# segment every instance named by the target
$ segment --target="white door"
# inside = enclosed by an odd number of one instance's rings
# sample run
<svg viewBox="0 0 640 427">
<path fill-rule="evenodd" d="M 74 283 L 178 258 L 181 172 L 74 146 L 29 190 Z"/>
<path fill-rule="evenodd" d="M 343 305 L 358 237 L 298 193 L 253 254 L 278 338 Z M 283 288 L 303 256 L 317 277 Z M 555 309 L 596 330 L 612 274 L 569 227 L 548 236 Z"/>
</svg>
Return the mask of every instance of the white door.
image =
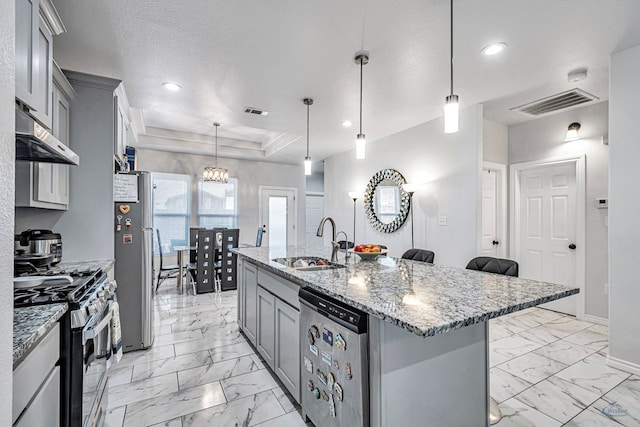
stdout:
<svg viewBox="0 0 640 427">
<path fill-rule="evenodd" d="M 518 257 L 520 266 L 520 277 L 560 284 L 576 286 L 576 229 L 577 217 L 576 202 L 577 198 L 576 167 L 574 161 L 522 170 L 520 174 L 520 216 Z M 542 305 L 542 307 L 572 315 L 576 315 L 577 298 L 575 295 Z"/>
<path fill-rule="evenodd" d="M 323 243 L 323 238 L 316 235 L 318 226 L 324 215 L 324 211 L 323 202 L 324 196 L 320 194 L 307 193 L 305 198 L 306 206 L 306 246 L 314 246 L 316 245 L 321 246 Z"/>
<path fill-rule="evenodd" d="M 289 245 L 294 245 L 297 243 L 296 232 L 296 188 L 285 188 L 261 187 L 260 208 L 260 219 L 267 234 L 263 238 L 263 245 L 271 247 L 283 247 Z"/>
<path fill-rule="evenodd" d="M 497 175 L 496 171 L 489 169 L 483 169 L 482 174 L 482 233 L 481 237 L 482 243 L 482 256 L 498 257 L 498 252 L 497 248 L 499 243 L 498 237 L 497 216 L 498 212 L 497 187 Z"/>
</svg>

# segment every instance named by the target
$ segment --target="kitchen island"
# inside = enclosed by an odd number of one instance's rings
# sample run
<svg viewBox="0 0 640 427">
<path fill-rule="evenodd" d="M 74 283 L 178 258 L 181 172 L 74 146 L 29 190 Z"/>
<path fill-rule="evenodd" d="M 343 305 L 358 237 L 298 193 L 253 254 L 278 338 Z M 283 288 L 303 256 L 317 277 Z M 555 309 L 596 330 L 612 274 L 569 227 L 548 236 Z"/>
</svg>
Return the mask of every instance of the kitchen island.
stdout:
<svg viewBox="0 0 640 427">
<path fill-rule="evenodd" d="M 260 342 L 261 321 L 270 322 L 254 293 L 266 291 L 294 309 L 287 317 L 294 317 L 299 306 L 293 296 L 300 287 L 308 287 L 369 314 L 369 380 L 370 422 L 372 426 L 401 425 L 485 426 L 488 422 L 489 337 L 487 320 L 577 293 L 579 289 L 548 283 L 386 257 L 373 261 L 349 260 L 344 268 L 310 271 L 289 268 L 273 259 L 312 256 L 329 256 L 330 248 L 287 247 L 283 248 L 242 248 L 235 251 L 240 256 L 239 319 L 243 331 L 262 355 L 271 349 Z M 275 372 L 286 370 L 287 366 L 278 366 L 278 345 L 271 351 L 275 357 L 272 364 Z M 277 339 L 279 331 L 275 328 L 276 343 L 285 341 L 300 348 L 300 336 L 295 345 L 290 337 Z M 287 376 L 293 384 L 295 369 L 290 369 Z M 309 392 L 300 386 L 298 377 L 297 393 Z"/>
</svg>

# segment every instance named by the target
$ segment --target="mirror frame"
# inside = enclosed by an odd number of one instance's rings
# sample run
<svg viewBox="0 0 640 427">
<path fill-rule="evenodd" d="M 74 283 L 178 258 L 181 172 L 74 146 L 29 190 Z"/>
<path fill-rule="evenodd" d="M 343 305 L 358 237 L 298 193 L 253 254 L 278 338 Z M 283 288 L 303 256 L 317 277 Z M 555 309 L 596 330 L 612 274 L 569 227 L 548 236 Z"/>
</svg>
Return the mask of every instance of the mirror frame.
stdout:
<svg viewBox="0 0 640 427">
<path fill-rule="evenodd" d="M 407 218 L 410 210 L 411 197 L 409 193 L 403 190 L 403 185 L 406 181 L 402 174 L 396 170 L 392 169 L 384 169 L 375 173 L 368 183 L 364 196 L 364 205 L 367 218 L 372 227 L 377 230 L 384 233 L 391 233 L 396 231 L 403 225 Z M 386 180 L 390 180 L 397 186 L 400 192 L 400 201 L 399 212 L 395 219 L 390 223 L 382 223 L 375 211 L 375 201 L 374 199 L 375 191 L 379 184 Z"/>
</svg>

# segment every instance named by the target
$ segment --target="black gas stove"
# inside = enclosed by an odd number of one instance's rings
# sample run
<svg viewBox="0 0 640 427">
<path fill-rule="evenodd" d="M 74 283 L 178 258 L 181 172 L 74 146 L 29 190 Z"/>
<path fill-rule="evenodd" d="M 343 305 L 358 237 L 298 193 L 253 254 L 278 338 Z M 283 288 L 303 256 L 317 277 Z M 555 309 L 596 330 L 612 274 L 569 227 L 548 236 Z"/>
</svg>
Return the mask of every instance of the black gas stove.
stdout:
<svg viewBox="0 0 640 427">
<path fill-rule="evenodd" d="M 70 308 L 60 320 L 60 358 L 59 362 L 61 379 L 60 389 L 61 403 L 59 425 L 65 427 L 98 427 L 103 424 L 108 403 L 107 382 L 107 374 L 112 346 L 110 320 L 112 315 L 110 305 L 115 299 L 116 282 L 110 282 L 106 274 L 101 269 L 93 270 L 67 270 L 60 268 L 49 270 L 41 270 L 21 273 L 18 277 L 31 277 L 37 280 L 52 276 L 68 276 L 72 278 L 46 280 L 36 286 L 14 289 L 14 307 L 24 307 L 66 302 Z"/>
<path fill-rule="evenodd" d="M 74 282 L 70 283 L 66 280 L 48 280 L 37 286 L 14 290 L 14 307 L 20 307 L 67 302 L 71 310 L 78 309 L 87 299 L 91 298 L 91 294 L 95 287 L 103 281 L 104 273 L 100 270 L 65 270 L 58 269 L 19 275 L 19 277 L 31 276 L 32 277 L 42 277 L 64 275 L 71 276 Z"/>
</svg>

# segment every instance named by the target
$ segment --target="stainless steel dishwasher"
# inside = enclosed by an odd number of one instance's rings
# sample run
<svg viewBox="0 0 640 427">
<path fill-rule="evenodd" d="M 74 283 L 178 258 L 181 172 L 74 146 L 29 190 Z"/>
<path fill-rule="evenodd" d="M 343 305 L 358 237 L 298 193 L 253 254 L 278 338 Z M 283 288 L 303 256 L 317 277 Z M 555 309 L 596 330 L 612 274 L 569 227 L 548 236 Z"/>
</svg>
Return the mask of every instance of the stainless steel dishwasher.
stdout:
<svg viewBox="0 0 640 427">
<path fill-rule="evenodd" d="M 368 355 L 368 315 L 339 301 L 307 288 L 302 288 L 299 292 L 299 299 L 301 303 L 301 319 L 300 323 L 301 339 L 301 400 L 303 420 L 313 422 L 315 426 L 341 427 L 369 426 Z"/>
</svg>

